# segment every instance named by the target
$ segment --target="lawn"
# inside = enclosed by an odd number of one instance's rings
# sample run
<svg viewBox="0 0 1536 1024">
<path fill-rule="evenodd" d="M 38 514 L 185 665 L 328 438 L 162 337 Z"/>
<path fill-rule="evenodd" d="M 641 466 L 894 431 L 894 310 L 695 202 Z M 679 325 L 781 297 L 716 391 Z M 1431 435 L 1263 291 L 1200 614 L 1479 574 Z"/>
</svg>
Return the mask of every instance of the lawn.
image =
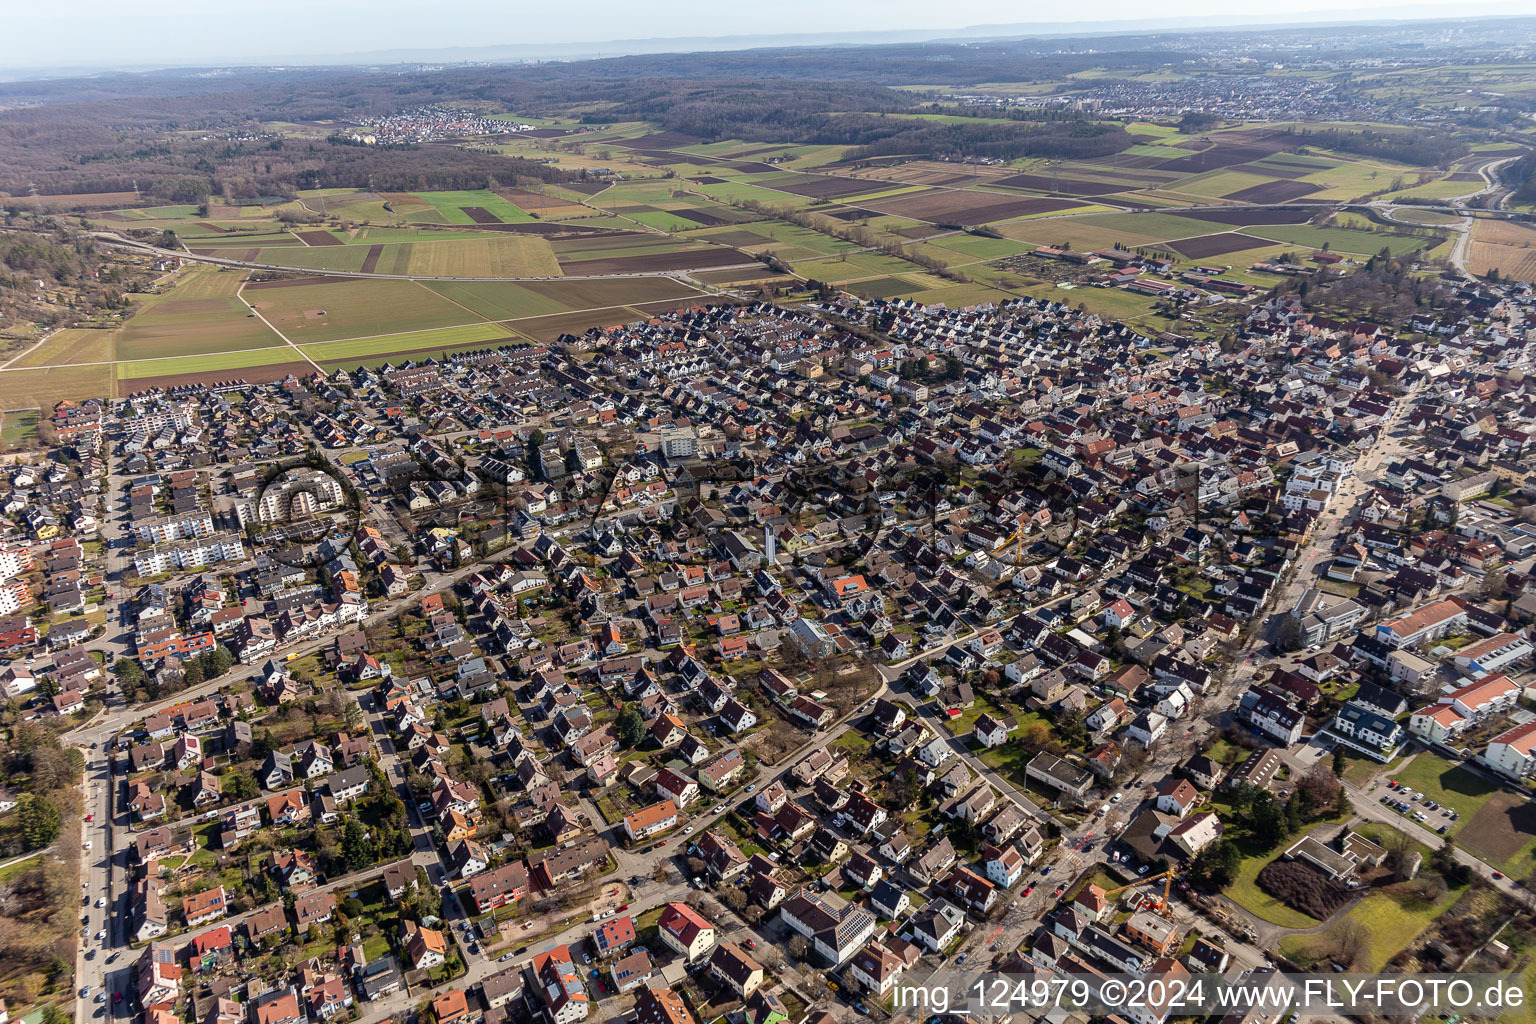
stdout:
<svg viewBox="0 0 1536 1024">
<path fill-rule="evenodd" d="M 1460 819 L 1452 824 L 1447 834 L 1454 836 L 1464 828 L 1498 790 L 1497 786 L 1465 769 L 1431 753 L 1419 753 L 1404 767 L 1391 776 L 1410 788 L 1459 813 Z"/>
<path fill-rule="evenodd" d="M 1266 893 L 1257 885 L 1256 878 L 1261 870 L 1280 855 L 1281 847 L 1266 853 L 1254 856 L 1245 856 L 1233 884 L 1226 889 L 1224 894 L 1236 904 L 1261 919 L 1287 928 L 1302 929 L 1313 927 L 1319 923 L 1316 919 L 1288 906 Z"/>
<path fill-rule="evenodd" d="M 1286 937 L 1281 940 L 1280 949 L 1285 955 L 1302 963 L 1331 955 L 1344 921 L 1354 922 L 1364 927 L 1368 935 L 1368 950 L 1362 953 L 1362 970 L 1379 971 L 1393 955 L 1407 946 L 1436 919 L 1453 905 L 1459 896 L 1459 892 L 1449 891 L 1432 901 L 1425 901 L 1398 887 L 1371 893 L 1330 929 L 1316 935 Z"/>
<path fill-rule="evenodd" d="M 3 427 L 0 427 L 0 444 L 11 445 L 26 445 L 36 441 L 37 435 L 38 412 L 30 410 L 23 410 L 3 414 Z"/>
<path fill-rule="evenodd" d="M 1384 765 L 1378 761 L 1353 752 L 1341 746 L 1339 749 L 1343 750 L 1345 764 L 1344 779 L 1352 785 L 1359 787 L 1366 785 L 1378 772 L 1390 779 L 1403 758 L 1400 757 Z"/>
</svg>

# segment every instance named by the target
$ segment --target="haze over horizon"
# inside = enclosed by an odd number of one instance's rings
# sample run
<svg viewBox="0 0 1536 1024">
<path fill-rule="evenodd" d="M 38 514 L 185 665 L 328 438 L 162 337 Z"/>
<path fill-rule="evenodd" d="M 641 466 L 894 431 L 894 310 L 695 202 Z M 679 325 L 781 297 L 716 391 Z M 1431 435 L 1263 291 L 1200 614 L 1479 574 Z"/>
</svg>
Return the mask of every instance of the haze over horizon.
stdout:
<svg viewBox="0 0 1536 1024">
<path fill-rule="evenodd" d="M 425 12 L 420 5 L 397 0 L 318 7 L 295 0 L 268 0 L 259 21 L 244 12 L 173 0 L 120 17 L 120 8 L 100 0 L 80 0 L 68 4 L 19 6 L 7 19 L 16 39 L 28 40 L 26 56 L 16 60 L 5 78 L 19 78 L 22 72 L 79 74 L 113 70 L 253 64 L 333 64 L 402 61 L 561 59 L 694 49 L 741 49 L 759 46 L 814 45 L 1036 34 L 1195 29 L 1268 25 L 1528 15 L 1531 8 L 1515 2 L 1403 3 L 1398 0 L 1354 0 L 1343 11 L 1325 0 L 1300 0 L 1284 11 L 1240 15 L 1215 0 L 1172 0 L 1148 19 L 1145 6 L 1126 0 L 1107 0 L 1085 11 L 1044 5 L 1025 7 L 1004 0 L 964 0 L 946 7 L 941 25 L 932 4 L 913 0 L 848 0 L 832 6 L 810 0 L 782 0 L 768 8 L 721 7 L 696 0 L 674 0 L 662 9 L 606 2 L 597 14 L 585 9 L 580 24 L 601 26 L 601 34 L 582 39 L 566 8 L 534 4 L 494 5 L 482 0 L 445 0 Z"/>
</svg>

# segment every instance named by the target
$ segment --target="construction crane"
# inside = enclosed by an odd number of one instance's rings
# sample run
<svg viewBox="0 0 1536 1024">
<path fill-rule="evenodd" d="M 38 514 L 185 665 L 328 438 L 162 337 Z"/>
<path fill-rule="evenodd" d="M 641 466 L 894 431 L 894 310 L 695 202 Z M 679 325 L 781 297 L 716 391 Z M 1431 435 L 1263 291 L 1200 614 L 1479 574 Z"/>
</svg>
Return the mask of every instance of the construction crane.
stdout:
<svg viewBox="0 0 1536 1024">
<path fill-rule="evenodd" d="M 1027 530 L 1028 515 L 1020 514 L 1016 521 L 1016 530 L 1000 544 L 999 550 L 1006 554 L 1008 546 L 1016 541 L 1014 557 L 1016 565 L 1022 567 L 1024 552 L 1024 542 Z"/>
<path fill-rule="evenodd" d="M 1160 880 L 1164 880 L 1164 890 L 1158 912 L 1162 916 L 1166 919 L 1171 919 L 1170 899 L 1171 891 L 1171 884 L 1176 872 L 1171 869 L 1164 872 L 1137 880 L 1126 885 L 1105 892 L 1106 899 L 1127 890 Z"/>
</svg>

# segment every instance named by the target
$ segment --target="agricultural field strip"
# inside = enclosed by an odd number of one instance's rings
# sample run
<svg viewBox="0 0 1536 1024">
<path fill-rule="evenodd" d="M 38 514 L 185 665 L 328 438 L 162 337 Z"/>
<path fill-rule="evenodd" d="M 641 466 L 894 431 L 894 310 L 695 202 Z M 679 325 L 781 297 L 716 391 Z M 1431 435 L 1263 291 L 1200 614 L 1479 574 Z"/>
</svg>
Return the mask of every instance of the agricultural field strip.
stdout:
<svg viewBox="0 0 1536 1024">
<path fill-rule="evenodd" d="M 579 315 L 617 308 L 633 308 L 632 304 L 611 304 L 567 310 L 552 314 L 547 313 L 495 320 L 482 318 L 471 322 L 403 331 L 303 343 L 303 347 L 319 350 L 326 346 L 423 334 L 433 334 L 455 329 L 485 325 L 514 324 L 521 321 L 542 319 L 551 316 Z M 134 363 L 160 362 L 169 359 L 194 359 L 210 356 L 226 356 L 235 354 L 227 349 L 212 352 L 130 359 L 36 365 L 13 367 L 8 364 L 0 368 L 0 373 L 33 370 L 62 369 L 73 367 L 110 366 Z M 274 332 L 285 339 L 285 345 L 236 350 L 241 353 L 271 352 L 287 348 L 298 350 L 303 355 L 301 346 L 295 344 L 273 328 Z M 676 301 L 683 302 L 690 297 L 682 296 Z M 453 299 L 454 304 L 467 309 Z M 663 303 L 672 300 L 652 300 Z M 303 357 L 313 365 L 315 361 Z"/>
</svg>

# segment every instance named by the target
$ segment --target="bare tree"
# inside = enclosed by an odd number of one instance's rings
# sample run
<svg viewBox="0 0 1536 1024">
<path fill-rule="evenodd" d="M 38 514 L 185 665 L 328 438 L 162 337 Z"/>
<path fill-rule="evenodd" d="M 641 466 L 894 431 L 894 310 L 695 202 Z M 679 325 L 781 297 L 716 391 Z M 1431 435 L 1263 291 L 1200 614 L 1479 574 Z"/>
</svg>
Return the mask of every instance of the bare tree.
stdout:
<svg viewBox="0 0 1536 1024">
<path fill-rule="evenodd" d="M 1345 918 L 1334 930 L 1334 943 L 1337 960 L 1348 968 L 1357 966 L 1366 962 L 1371 950 L 1371 938 L 1368 929 L 1360 922 Z"/>
</svg>

